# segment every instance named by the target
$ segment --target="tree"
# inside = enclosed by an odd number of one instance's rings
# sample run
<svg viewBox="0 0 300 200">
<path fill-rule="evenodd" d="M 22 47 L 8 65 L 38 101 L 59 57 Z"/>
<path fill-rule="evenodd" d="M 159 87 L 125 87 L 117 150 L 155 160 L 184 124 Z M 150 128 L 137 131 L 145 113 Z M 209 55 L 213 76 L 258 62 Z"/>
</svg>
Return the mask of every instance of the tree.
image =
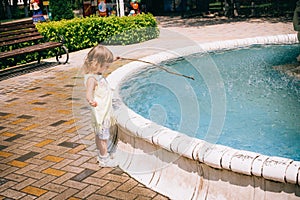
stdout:
<svg viewBox="0 0 300 200">
<path fill-rule="evenodd" d="M 7 19 L 11 19 L 12 17 L 10 6 L 8 0 L 4 0 L 4 10 L 6 10 L 6 17 Z"/>
<path fill-rule="evenodd" d="M 24 2 L 24 9 L 25 17 L 28 17 L 29 16 L 28 9 L 28 1 L 26 0 L 22 1 Z"/>
<path fill-rule="evenodd" d="M 200 10 L 201 12 L 206 14 L 207 12 L 208 14 L 209 9 L 209 5 L 210 1 L 208 0 L 201 0 L 200 3 L 201 7 L 200 5 Z"/>
<path fill-rule="evenodd" d="M 74 18 L 74 14 L 72 8 L 72 6 L 69 1 L 61 0 L 50 0 L 49 3 L 49 7 L 52 15 L 52 19 L 55 21 L 58 21 L 62 19 L 70 19 Z"/>
<path fill-rule="evenodd" d="M 71 2 L 73 9 L 78 9 L 82 8 L 82 0 L 71 0 Z"/>
<path fill-rule="evenodd" d="M 4 7 L 5 9 L 4 1 L 2 0 L 0 0 L 0 19 L 5 19 L 5 10 Z"/>
<path fill-rule="evenodd" d="M 18 4 L 18 0 L 13 0 L 12 10 L 12 14 L 13 18 L 17 19 L 18 18 L 19 18 L 20 13 L 18 7 L 17 2 Z"/>
</svg>

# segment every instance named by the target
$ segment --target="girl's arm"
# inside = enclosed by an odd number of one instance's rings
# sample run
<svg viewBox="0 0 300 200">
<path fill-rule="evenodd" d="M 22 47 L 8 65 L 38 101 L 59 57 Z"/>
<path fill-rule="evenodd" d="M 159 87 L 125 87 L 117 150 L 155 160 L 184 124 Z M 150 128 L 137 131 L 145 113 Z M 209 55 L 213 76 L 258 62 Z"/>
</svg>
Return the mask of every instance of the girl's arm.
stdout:
<svg viewBox="0 0 300 200">
<path fill-rule="evenodd" d="M 95 88 L 97 84 L 96 80 L 94 78 L 90 77 L 91 78 L 88 78 L 87 82 L 86 86 L 87 85 L 86 95 L 86 99 L 91 106 L 95 107 L 97 106 L 97 102 L 95 101 L 94 100 L 93 96 Z"/>
</svg>

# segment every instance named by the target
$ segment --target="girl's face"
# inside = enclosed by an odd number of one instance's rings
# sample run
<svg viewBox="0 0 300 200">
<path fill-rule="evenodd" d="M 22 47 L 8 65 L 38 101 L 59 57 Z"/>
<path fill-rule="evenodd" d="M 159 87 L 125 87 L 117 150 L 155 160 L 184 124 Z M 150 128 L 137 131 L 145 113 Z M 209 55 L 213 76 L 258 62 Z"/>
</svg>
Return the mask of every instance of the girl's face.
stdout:
<svg viewBox="0 0 300 200">
<path fill-rule="evenodd" d="M 111 64 L 112 63 L 107 63 L 105 64 L 101 67 L 98 68 L 97 73 L 98 74 L 102 74 L 108 69 Z"/>
</svg>

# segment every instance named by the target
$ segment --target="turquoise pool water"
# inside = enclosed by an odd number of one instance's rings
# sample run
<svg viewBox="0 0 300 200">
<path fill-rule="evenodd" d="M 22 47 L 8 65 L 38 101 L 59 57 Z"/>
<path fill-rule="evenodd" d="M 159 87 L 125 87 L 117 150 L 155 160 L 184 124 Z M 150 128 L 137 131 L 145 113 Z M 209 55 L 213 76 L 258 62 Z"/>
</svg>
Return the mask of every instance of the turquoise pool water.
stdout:
<svg viewBox="0 0 300 200">
<path fill-rule="evenodd" d="M 224 94 L 226 98 L 224 102 L 225 113 L 220 112 L 220 116 L 223 120 L 222 129 L 213 142 L 238 149 L 252 151 L 271 156 L 277 156 L 300 160 L 300 81 L 274 69 L 274 66 L 297 63 L 296 58 L 300 52 L 300 45 L 256 45 L 246 48 L 220 51 L 208 53 L 199 53 L 166 61 L 161 64 L 172 70 L 194 77 L 195 81 L 169 74 L 154 67 L 138 72 L 127 79 L 121 87 L 120 93 L 126 105 L 142 116 L 171 129 L 176 130 L 191 136 L 210 141 L 209 137 L 212 125 L 213 115 L 218 115 L 218 112 L 213 112 L 213 103 L 219 102 L 212 99 L 217 97 L 213 93 L 214 88 L 208 84 L 216 78 L 221 77 L 219 87 L 224 89 Z M 206 75 L 213 71 L 219 75 Z M 209 70 L 214 68 L 218 70 Z"/>
</svg>

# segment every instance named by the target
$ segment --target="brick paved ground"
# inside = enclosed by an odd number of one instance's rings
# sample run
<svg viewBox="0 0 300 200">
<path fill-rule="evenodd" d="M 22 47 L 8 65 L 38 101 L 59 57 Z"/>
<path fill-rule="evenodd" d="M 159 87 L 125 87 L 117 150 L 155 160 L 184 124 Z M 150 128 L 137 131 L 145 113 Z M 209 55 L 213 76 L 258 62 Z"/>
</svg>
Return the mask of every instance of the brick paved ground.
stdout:
<svg viewBox="0 0 300 200">
<path fill-rule="evenodd" d="M 8 198 L 15 199 L 117 199 L 167 199 L 161 195 L 144 187 L 118 168 L 101 168 L 96 164 L 96 160 L 85 147 L 77 133 L 76 122 L 72 112 L 72 102 L 76 102 L 77 97 L 73 98 L 72 93 L 77 72 L 77 68 L 63 69 L 65 66 L 59 66 L 2 81 L 0 86 L 2 103 L 0 115 L 1 122 L 0 131 L 1 140 L 0 153 L 1 180 L 0 199 Z"/>
<path fill-rule="evenodd" d="M 50 67 L 34 72 L 0 81 L 0 97 L 1 101 L 0 124 L 0 199 L 67 199 L 71 200 L 80 199 L 168 199 L 162 195 L 143 186 L 130 177 L 124 172 L 118 168 L 101 168 L 96 164 L 96 160 L 86 147 L 87 141 L 93 141 L 93 134 L 89 132 L 89 119 L 84 117 L 88 112 L 79 94 L 74 96 L 74 89 L 78 88 L 76 84 L 83 81 L 77 73 L 82 61 L 88 50 L 72 53 L 69 64 L 57 66 L 49 63 Z M 204 42 L 222 39 L 241 38 L 240 32 L 244 33 L 243 37 L 250 37 L 264 35 L 267 30 L 269 35 L 296 33 L 290 28 L 291 24 L 283 22 L 272 24 L 268 22 L 254 23 L 252 29 L 245 33 L 246 22 L 236 22 L 232 23 L 203 26 L 199 24 L 192 27 L 171 26 L 162 23 L 160 27 L 166 27 L 173 31 L 181 31 L 188 37 L 193 38 L 198 42 Z M 169 36 L 163 34 L 159 39 L 150 41 L 157 46 Z M 211 31 L 214 27 L 225 32 L 221 35 Z M 124 47 L 112 47 L 121 51 Z M 140 44 L 132 47 L 139 47 L 144 44 Z M 83 133 L 88 133 L 83 136 L 77 133 Z M 82 115 L 78 112 L 82 111 Z"/>
</svg>

